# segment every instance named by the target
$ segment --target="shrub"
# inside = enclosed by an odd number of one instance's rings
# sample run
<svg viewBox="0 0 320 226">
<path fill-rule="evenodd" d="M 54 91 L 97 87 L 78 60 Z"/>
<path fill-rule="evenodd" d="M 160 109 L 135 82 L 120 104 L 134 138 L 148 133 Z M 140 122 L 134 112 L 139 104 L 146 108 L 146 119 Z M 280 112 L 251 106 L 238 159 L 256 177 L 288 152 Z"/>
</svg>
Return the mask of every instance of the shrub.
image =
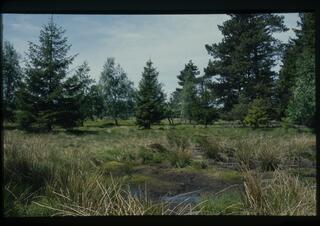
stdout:
<svg viewBox="0 0 320 226">
<path fill-rule="evenodd" d="M 282 118 L 281 123 L 281 127 L 285 129 L 286 130 L 287 130 L 292 127 L 293 127 L 293 124 L 291 119 L 287 117 L 286 118 Z"/>
<path fill-rule="evenodd" d="M 32 113 L 24 111 L 16 111 L 15 115 L 17 123 L 18 123 L 20 129 L 25 130 L 29 130 L 31 126 L 31 125 L 35 120 L 34 115 L 32 115 Z"/>
<path fill-rule="evenodd" d="M 254 128 L 257 128 L 261 126 L 265 126 L 269 123 L 270 117 L 270 109 L 269 104 L 266 100 L 259 98 L 258 98 L 253 101 L 248 110 L 248 113 L 244 120 L 245 124 Z"/>
<path fill-rule="evenodd" d="M 248 100 L 242 95 L 240 95 L 239 99 L 239 103 L 235 104 L 231 110 L 231 111 L 227 113 L 226 117 L 230 120 L 238 120 L 242 123 L 245 117 L 248 113 L 248 106 L 249 108 Z"/>
<path fill-rule="evenodd" d="M 164 158 L 163 154 L 155 152 L 152 152 L 152 150 L 142 147 L 139 151 L 138 153 L 138 157 L 142 160 L 143 163 L 160 163 Z"/>
</svg>

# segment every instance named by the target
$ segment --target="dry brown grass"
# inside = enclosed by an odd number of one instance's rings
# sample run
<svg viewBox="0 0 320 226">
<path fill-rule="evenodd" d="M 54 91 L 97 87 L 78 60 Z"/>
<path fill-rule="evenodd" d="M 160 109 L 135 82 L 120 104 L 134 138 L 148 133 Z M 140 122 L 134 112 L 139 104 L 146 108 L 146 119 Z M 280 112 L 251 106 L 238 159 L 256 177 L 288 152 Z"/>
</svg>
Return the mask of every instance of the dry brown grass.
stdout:
<svg viewBox="0 0 320 226">
<path fill-rule="evenodd" d="M 275 171 L 271 180 L 267 181 L 261 179 L 263 178 L 258 173 L 250 171 L 243 172 L 244 180 L 244 202 L 243 209 L 245 214 L 252 215 L 291 215 L 289 216 L 298 215 L 316 215 L 316 197 L 315 199 L 316 191 L 312 186 L 303 183 L 296 177 L 291 176 L 284 172 L 279 171 Z"/>
</svg>

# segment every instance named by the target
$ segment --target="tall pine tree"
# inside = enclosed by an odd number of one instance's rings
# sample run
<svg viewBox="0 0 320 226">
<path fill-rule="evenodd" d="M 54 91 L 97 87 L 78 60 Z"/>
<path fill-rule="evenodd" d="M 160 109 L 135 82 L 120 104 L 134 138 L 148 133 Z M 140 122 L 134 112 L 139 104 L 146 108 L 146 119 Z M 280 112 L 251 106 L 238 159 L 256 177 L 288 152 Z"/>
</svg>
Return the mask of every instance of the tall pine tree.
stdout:
<svg viewBox="0 0 320 226">
<path fill-rule="evenodd" d="M 20 90 L 20 111 L 18 115 L 19 120 L 22 127 L 30 126 L 31 123 L 35 123 L 39 126 L 48 130 L 52 130 L 53 125 L 59 123 L 60 114 L 63 110 L 64 105 L 63 102 L 63 81 L 67 74 L 67 70 L 70 64 L 72 63 L 75 56 L 68 56 L 68 52 L 71 46 L 67 42 L 67 38 L 63 36 L 65 32 L 62 28 L 57 26 L 53 21 L 53 18 L 41 28 L 39 39 L 39 44 L 29 42 L 28 61 L 26 67 L 26 77 L 24 86 Z"/>
<path fill-rule="evenodd" d="M 283 23 L 283 16 L 272 14 L 230 14 L 230 19 L 224 22 L 222 26 L 218 26 L 224 37 L 220 43 L 205 46 L 209 54 L 214 57 L 214 61 L 210 60 L 208 66 L 205 70 L 206 75 L 214 77 L 216 81 L 213 87 L 221 104 L 226 112 L 230 111 L 234 105 L 238 103 L 238 99 L 241 93 L 251 101 L 257 98 L 266 98 L 272 100 L 274 99 L 274 82 L 276 74 L 272 69 L 276 63 L 276 56 L 280 54 L 282 45 L 280 41 L 273 37 L 273 33 L 286 31 L 287 29 Z"/>
<path fill-rule="evenodd" d="M 160 122 L 165 116 L 165 95 L 162 90 L 162 85 L 158 81 L 158 76 L 159 74 L 153 66 L 152 60 L 148 60 L 142 74 L 142 78 L 139 83 L 139 88 L 137 92 L 136 99 L 136 120 L 137 125 L 146 129 L 150 129 L 152 124 Z"/>
</svg>

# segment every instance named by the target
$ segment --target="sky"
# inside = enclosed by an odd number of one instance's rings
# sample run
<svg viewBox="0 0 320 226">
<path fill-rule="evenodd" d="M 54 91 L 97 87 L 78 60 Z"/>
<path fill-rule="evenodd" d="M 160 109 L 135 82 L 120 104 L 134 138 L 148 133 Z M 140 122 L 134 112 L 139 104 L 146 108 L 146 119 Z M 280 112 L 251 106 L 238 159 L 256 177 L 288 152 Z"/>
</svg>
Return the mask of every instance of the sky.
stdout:
<svg viewBox="0 0 320 226">
<path fill-rule="evenodd" d="M 198 67 L 201 74 L 211 58 L 205 48 L 205 44 L 219 43 L 223 37 L 217 26 L 229 19 L 228 15 L 222 14 L 200 15 L 63 15 L 55 14 L 53 17 L 55 22 L 66 30 L 65 35 L 72 46 L 69 55 L 78 54 L 70 68 L 70 73 L 86 60 L 89 64 L 91 77 L 98 81 L 104 64 L 108 57 L 114 57 L 116 62 L 120 64 L 127 74 L 128 78 L 134 82 L 134 86 L 137 87 L 147 60 L 151 59 L 159 74 L 158 80 L 163 84 L 163 90 L 169 95 L 177 86 L 177 76 L 187 62 L 191 59 Z M 3 14 L 3 39 L 11 42 L 23 60 L 28 49 L 28 40 L 37 44 L 41 26 L 48 22 L 51 15 L 45 14 Z M 297 27 L 298 13 L 283 14 L 285 24 L 290 30 L 285 32 L 273 35 L 285 43 L 295 35 L 292 29 Z"/>
</svg>

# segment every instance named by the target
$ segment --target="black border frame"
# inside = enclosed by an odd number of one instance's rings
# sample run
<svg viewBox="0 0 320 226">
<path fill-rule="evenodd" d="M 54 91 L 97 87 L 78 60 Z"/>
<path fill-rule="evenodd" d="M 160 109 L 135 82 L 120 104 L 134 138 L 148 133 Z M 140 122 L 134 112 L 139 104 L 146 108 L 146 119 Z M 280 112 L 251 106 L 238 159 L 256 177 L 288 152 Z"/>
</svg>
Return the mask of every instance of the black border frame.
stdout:
<svg viewBox="0 0 320 226">
<path fill-rule="evenodd" d="M 320 7 L 316 4 L 317 0 L 227 0 L 200 0 L 194 1 L 172 0 L 113 0 L 45 0 L 2 0 L 0 4 L 1 42 L 2 48 L 2 13 L 52 14 L 211 14 L 234 13 L 267 13 L 312 12 L 316 13 L 316 106 L 316 144 L 317 152 L 316 156 L 317 164 L 316 176 L 317 180 L 317 216 L 304 217 L 296 216 L 289 217 L 285 216 L 195 216 L 156 216 L 126 217 L 122 216 L 90 217 L 55 217 L 51 218 L 43 217 L 4 217 L 1 211 L 1 222 L 7 225 L 17 224 L 30 225 L 50 225 L 65 224 L 88 225 L 94 224 L 99 225 L 132 224 L 146 225 L 155 224 L 162 225 L 168 223 L 184 225 L 196 225 L 200 224 L 207 225 L 215 224 L 256 225 L 320 225 L 320 205 L 318 201 L 320 194 L 319 184 L 320 180 L 320 171 L 319 167 L 320 159 L 320 155 L 318 152 L 320 148 L 320 59 Z M 1 150 L 1 169 L 3 169 L 3 153 Z M 1 195 L 1 208 L 3 211 L 3 195 Z M 3 194 L 3 186 L 1 186 L 1 194 Z M 0 181 L 3 181 L 3 173 Z M 1 93 L 1 103 L 2 101 L 2 91 Z M 0 65 L 2 61 L 2 55 Z"/>
</svg>

